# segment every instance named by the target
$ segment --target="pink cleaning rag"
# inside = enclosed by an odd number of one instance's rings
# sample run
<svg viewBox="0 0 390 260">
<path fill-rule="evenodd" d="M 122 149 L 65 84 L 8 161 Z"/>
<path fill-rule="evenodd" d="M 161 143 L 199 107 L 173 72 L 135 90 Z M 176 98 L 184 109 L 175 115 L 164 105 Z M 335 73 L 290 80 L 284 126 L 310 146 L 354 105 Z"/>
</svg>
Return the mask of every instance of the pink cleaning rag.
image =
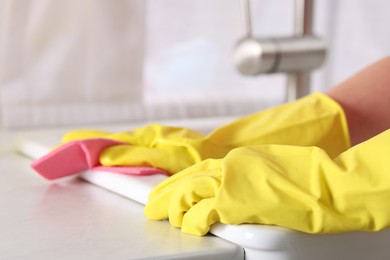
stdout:
<svg viewBox="0 0 390 260">
<path fill-rule="evenodd" d="M 47 179 L 51 180 L 73 175 L 89 169 L 112 172 L 135 175 L 166 174 L 166 172 L 160 169 L 150 167 L 136 166 L 129 166 L 111 167 L 101 166 L 99 162 L 99 155 L 104 149 L 110 146 L 123 144 L 122 142 L 101 138 L 97 138 L 95 139 L 90 139 L 70 142 L 62 145 L 46 155 L 38 159 L 31 164 L 31 167 L 35 170 L 42 176 Z"/>
</svg>

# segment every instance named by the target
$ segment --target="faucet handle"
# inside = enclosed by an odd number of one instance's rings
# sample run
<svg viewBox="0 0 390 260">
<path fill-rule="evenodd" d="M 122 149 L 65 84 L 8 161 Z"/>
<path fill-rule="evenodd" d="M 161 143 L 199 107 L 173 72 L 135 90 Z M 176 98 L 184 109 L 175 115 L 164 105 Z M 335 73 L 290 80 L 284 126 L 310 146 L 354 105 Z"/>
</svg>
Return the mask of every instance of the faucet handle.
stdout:
<svg viewBox="0 0 390 260">
<path fill-rule="evenodd" d="M 235 49 L 234 58 L 234 62 L 239 72 L 245 75 L 253 76 L 264 73 L 275 73 L 280 72 L 287 73 L 304 71 L 308 71 L 318 67 L 324 62 L 326 51 L 326 43 L 321 39 L 313 35 L 306 35 L 302 36 L 296 36 L 272 38 L 257 39 L 246 37 L 238 41 Z"/>
</svg>

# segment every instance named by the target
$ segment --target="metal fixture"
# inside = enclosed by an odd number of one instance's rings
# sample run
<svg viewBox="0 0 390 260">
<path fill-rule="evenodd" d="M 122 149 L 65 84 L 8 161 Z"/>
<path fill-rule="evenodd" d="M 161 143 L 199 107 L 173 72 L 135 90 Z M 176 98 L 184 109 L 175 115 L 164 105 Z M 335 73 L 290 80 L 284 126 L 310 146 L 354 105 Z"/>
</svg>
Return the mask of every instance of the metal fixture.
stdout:
<svg viewBox="0 0 390 260">
<path fill-rule="evenodd" d="M 313 34 L 312 30 L 313 18 L 313 0 L 295 0 L 295 30 L 294 35 L 285 37 L 271 38 L 254 38 L 252 34 L 252 28 L 250 11 L 250 0 L 240 0 L 244 35 L 242 39 L 238 41 L 235 51 L 234 61 L 239 72 L 245 75 L 253 76 L 265 73 L 288 73 L 287 86 L 287 101 L 294 100 L 309 93 L 310 89 L 310 71 L 318 67 L 323 63 L 326 53 L 326 45 L 324 41 Z"/>
</svg>

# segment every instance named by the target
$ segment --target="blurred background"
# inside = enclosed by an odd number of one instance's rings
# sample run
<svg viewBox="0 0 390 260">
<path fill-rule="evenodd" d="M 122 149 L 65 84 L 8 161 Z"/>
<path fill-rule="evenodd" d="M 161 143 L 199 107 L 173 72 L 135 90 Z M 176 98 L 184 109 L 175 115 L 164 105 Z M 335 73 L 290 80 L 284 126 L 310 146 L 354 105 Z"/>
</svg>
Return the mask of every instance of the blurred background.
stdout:
<svg viewBox="0 0 390 260">
<path fill-rule="evenodd" d="M 283 102 L 286 94 L 286 76 L 282 74 L 264 75 L 257 77 L 242 77 L 235 69 L 232 58 L 235 43 L 242 36 L 239 0 L 118 0 L 114 1 L 102 0 L 0 0 L 0 129 L 14 129 L 87 124 L 125 123 L 131 121 L 223 116 L 247 114 Z M 390 34 L 388 30 L 390 23 L 390 2 L 385 0 L 316 0 L 315 5 L 314 32 L 326 40 L 329 48 L 325 65 L 313 72 L 312 91 L 324 91 L 376 60 L 389 54 Z M 251 0 L 254 35 L 259 37 L 292 35 L 294 0 Z"/>
</svg>

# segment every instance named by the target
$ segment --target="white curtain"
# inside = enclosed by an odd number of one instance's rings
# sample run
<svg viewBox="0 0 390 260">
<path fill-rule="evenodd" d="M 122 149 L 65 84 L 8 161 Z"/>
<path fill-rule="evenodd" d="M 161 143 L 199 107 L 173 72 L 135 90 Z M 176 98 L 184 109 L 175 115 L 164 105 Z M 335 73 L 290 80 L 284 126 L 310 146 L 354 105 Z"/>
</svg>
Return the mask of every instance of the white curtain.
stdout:
<svg viewBox="0 0 390 260">
<path fill-rule="evenodd" d="M 280 74 L 255 77 L 243 77 L 237 73 L 232 62 L 232 55 L 235 43 L 241 36 L 239 0 L 31 0 L 1 0 L 0 5 L 0 109 L 2 125 L 8 128 L 21 127 L 117 122 L 174 118 L 245 114 L 282 102 L 285 94 L 285 76 Z M 390 0 L 315 0 L 315 31 L 328 42 L 329 48 L 326 63 L 313 73 L 312 91 L 324 91 L 374 61 L 389 54 L 390 36 L 388 29 L 390 22 Z M 251 0 L 254 35 L 260 37 L 287 35 L 293 32 L 293 12 L 294 0 Z"/>
<path fill-rule="evenodd" d="M 113 1 L 101 0 L 2 0 L 0 8 L 0 108 L 3 127 L 16 127 L 85 123 L 123 120 L 131 109 L 130 105 L 142 98 L 142 78 L 144 35 L 144 4 L 142 0 L 117 0 Z"/>
</svg>

